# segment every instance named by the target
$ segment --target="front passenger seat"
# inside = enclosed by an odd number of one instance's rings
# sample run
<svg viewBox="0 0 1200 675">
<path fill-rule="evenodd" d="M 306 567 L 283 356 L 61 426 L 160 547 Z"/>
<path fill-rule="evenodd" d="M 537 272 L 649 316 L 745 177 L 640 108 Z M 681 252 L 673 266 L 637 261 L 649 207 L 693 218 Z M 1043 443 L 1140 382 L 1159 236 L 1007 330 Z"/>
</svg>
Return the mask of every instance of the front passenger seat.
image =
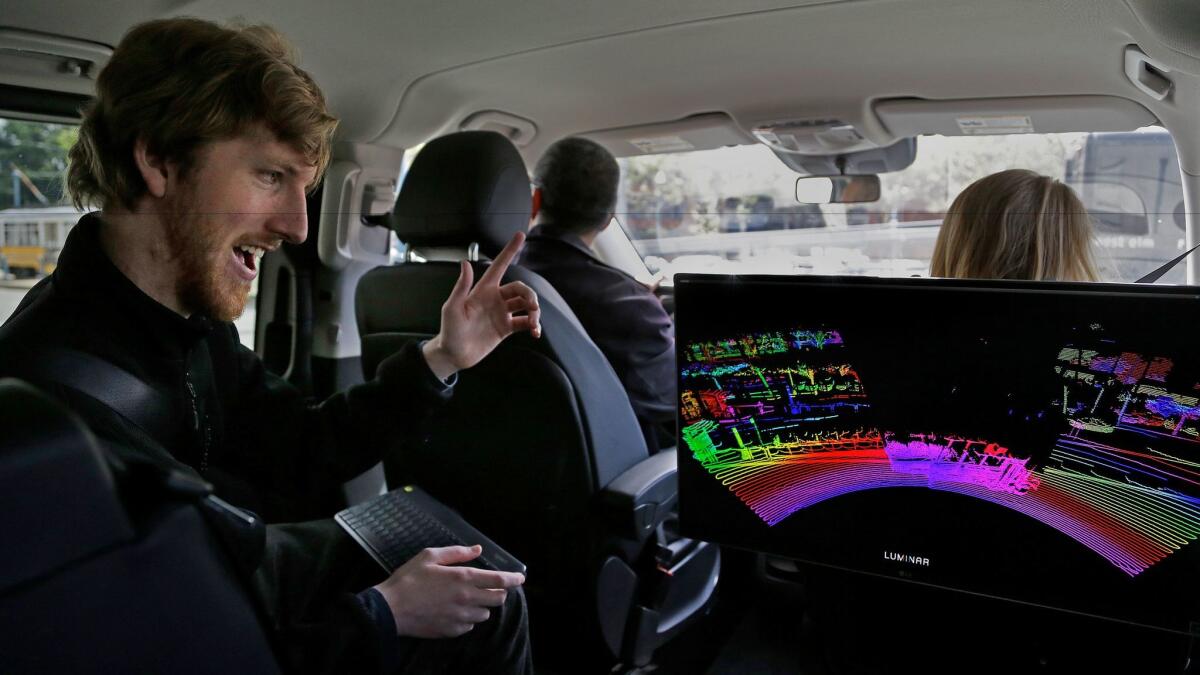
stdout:
<svg viewBox="0 0 1200 675">
<path fill-rule="evenodd" d="M 423 444 L 403 449 L 385 464 L 390 485 L 417 482 L 529 565 L 527 592 L 536 657 L 542 664 L 563 660 L 577 669 L 581 647 L 593 646 L 636 666 L 647 663 L 654 649 L 700 614 L 713 594 L 719 568 L 718 547 L 666 534 L 675 513 L 677 481 L 674 452 L 650 456 L 619 378 L 558 293 L 538 274 L 512 265 L 503 282 L 520 280 L 538 292 L 544 337 L 512 336 L 477 366 L 462 373 L 445 413 L 433 421 Z M 380 361 L 408 341 L 428 338 L 439 330 L 440 308 L 458 276 L 458 260 L 473 259 L 477 280 L 487 265 L 477 259 L 495 256 L 514 233 L 528 227 L 531 205 L 528 173 L 515 147 L 498 133 L 475 131 L 452 134 L 429 142 L 414 160 L 388 222 L 402 242 L 435 262 L 409 262 L 372 270 L 361 279 L 355 298 L 365 377 L 372 377 Z"/>
</svg>

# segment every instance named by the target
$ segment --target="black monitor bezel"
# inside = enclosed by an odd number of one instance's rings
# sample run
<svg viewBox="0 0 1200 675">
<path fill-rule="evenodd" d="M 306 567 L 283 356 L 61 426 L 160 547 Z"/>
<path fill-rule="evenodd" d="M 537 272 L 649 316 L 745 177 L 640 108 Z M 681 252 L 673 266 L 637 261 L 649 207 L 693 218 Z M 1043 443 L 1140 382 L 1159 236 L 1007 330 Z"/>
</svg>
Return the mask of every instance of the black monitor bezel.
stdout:
<svg viewBox="0 0 1200 675">
<path fill-rule="evenodd" d="M 972 292 L 991 292 L 1118 297 L 1160 297 L 1193 301 L 1200 305 L 1200 286 L 1117 283 L 971 279 L 861 277 L 824 275 L 742 275 L 682 273 L 675 276 L 675 313 L 690 306 L 689 295 L 704 286 L 783 285 L 809 289 L 825 287 L 845 287 L 918 288 Z M 1189 636 L 1200 634 L 1200 626 L 1193 624 L 1190 631 L 1134 621 L 1057 605 L 998 595 L 923 580 L 911 579 L 809 559 L 756 550 L 737 543 L 729 543 L 716 540 L 718 544 L 792 560 L 807 565 L 875 578 L 890 580 L 913 586 L 923 586 L 981 598 L 985 598 L 1144 628 L 1165 633 Z M 710 534 L 688 520 L 681 511 L 680 525 L 681 533 L 689 537 L 704 539 Z M 686 445 L 681 437 L 684 421 L 677 405 L 676 414 L 676 443 L 680 461 L 685 461 Z M 683 362 L 684 341 L 676 340 L 676 370 L 677 374 Z M 678 497 L 681 503 L 688 498 L 682 480 Z"/>
</svg>

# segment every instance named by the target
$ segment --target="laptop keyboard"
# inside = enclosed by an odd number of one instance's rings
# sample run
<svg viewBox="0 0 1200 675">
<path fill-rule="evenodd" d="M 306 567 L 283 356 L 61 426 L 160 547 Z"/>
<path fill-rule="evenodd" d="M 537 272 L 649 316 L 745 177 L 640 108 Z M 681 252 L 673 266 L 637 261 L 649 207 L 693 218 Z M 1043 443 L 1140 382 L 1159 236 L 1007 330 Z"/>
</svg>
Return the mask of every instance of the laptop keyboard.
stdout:
<svg viewBox="0 0 1200 675">
<path fill-rule="evenodd" d="M 492 570 L 522 571 L 525 567 L 464 521 L 455 513 L 416 487 L 406 486 L 364 503 L 339 512 L 334 519 L 389 572 L 400 567 L 423 549 L 434 547 L 483 545 L 483 555 L 465 564 L 475 567 Z"/>
</svg>

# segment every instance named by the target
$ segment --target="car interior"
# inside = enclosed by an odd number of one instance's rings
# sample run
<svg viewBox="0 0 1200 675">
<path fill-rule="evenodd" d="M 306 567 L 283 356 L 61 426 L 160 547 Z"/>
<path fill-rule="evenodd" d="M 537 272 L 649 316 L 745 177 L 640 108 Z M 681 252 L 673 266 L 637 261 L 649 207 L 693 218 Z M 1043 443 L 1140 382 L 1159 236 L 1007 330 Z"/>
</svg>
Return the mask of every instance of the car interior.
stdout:
<svg viewBox="0 0 1200 675">
<path fill-rule="evenodd" d="M 1004 168 L 1034 168 L 1071 184 L 1091 212 L 1102 284 L 1060 289 L 1064 297 L 1110 295 L 1132 307 L 1159 301 L 1120 289 L 1200 243 L 1200 5 L 1190 0 L 782 0 L 568 3 L 543 0 L 478 3 L 268 2 L 251 6 L 226 0 L 132 0 L 101 8 L 73 0 L 12 0 L 0 14 L 0 318 L 6 320 L 34 281 L 52 273 L 64 236 L 81 215 L 62 194 L 65 149 L 115 44 L 138 22 L 175 15 L 272 26 L 288 37 L 339 119 L 330 166 L 307 202 L 309 239 L 266 255 L 239 332 L 271 370 L 317 400 L 372 377 L 382 358 L 438 332 L 440 309 L 465 259 L 480 274 L 513 234 L 530 228 L 532 167 L 552 143 L 569 135 L 592 139 L 619 159 L 623 182 L 614 219 L 592 246 L 598 259 L 651 286 L 687 336 L 677 334 L 681 388 L 704 340 L 759 330 L 746 315 L 757 299 L 735 293 L 727 303 L 704 302 L 699 289 L 713 278 L 748 288 L 775 274 L 799 294 L 836 292 L 804 278 L 891 277 L 901 289 L 927 275 L 934 237 L 954 195 L 974 179 Z M 620 380 L 555 287 L 518 262 L 504 276 L 538 292 L 544 336 L 514 335 L 477 366 L 460 374 L 452 399 L 421 437 L 334 494 L 312 495 L 303 512 L 321 518 L 405 484 L 420 485 L 526 564 L 534 663 L 538 673 L 673 673 L 1114 672 L 1191 672 L 1200 611 L 1171 626 L 985 585 L 936 581 L 919 570 L 834 561 L 736 526 L 742 504 L 706 489 L 699 419 L 722 404 L 683 396 L 672 448 L 650 452 Z M 0 380 L 0 501 L 7 554 L 0 563 L 0 672 L 280 672 L 269 629 L 209 526 L 222 507 L 183 477 L 150 472 L 129 456 L 110 467 L 83 423 L 44 393 L 17 380 Z M 1199 300 L 1200 261 L 1187 255 L 1158 281 L 1171 303 Z M 1194 398 L 1177 401 L 1166 443 L 1188 443 Z M 833 526 L 780 528 L 799 537 L 854 538 L 856 520 Z M 1190 534 L 1174 543 L 1173 570 L 1200 563 Z M 983 282 L 960 286 L 963 296 L 985 308 L 995 289 Z M 781 300 L 773 310 L 797 326 L 807 309 Z M 822 349 L 833 338 L 797 335 L 796 349 Z M 948 332 L 941 345 L 967 355 L 973 347 Z M 1038 524 L 1012 543 L 1042 541 Z M 1153 408 L 1158 436 L 1170 412 Z M 921 551 L 903 551 L 920 568 Z"/>
</svg>

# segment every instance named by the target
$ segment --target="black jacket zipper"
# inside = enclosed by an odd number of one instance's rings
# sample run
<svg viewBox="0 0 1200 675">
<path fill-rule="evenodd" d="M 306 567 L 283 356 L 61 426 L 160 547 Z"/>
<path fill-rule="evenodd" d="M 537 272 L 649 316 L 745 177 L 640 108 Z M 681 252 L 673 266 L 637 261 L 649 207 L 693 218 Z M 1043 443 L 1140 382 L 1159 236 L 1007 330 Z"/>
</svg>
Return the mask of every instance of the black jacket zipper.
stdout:
<svg viewBox="0 0 1200 675">
<path fill-rule="evenodd" d="M 190 371 L 185 371 L 185 387 L 187 391 L 191 415 L 193 431 L 200 434 L 201 448 L 201 456 L 199 470 L 201 474 L 205 474 L 208 467 L 208 462 L 210 439 L 210 433 L 205 423 L 203 430 L 198 407 L 197 393 L 191 379 Z"/>
</svg>

